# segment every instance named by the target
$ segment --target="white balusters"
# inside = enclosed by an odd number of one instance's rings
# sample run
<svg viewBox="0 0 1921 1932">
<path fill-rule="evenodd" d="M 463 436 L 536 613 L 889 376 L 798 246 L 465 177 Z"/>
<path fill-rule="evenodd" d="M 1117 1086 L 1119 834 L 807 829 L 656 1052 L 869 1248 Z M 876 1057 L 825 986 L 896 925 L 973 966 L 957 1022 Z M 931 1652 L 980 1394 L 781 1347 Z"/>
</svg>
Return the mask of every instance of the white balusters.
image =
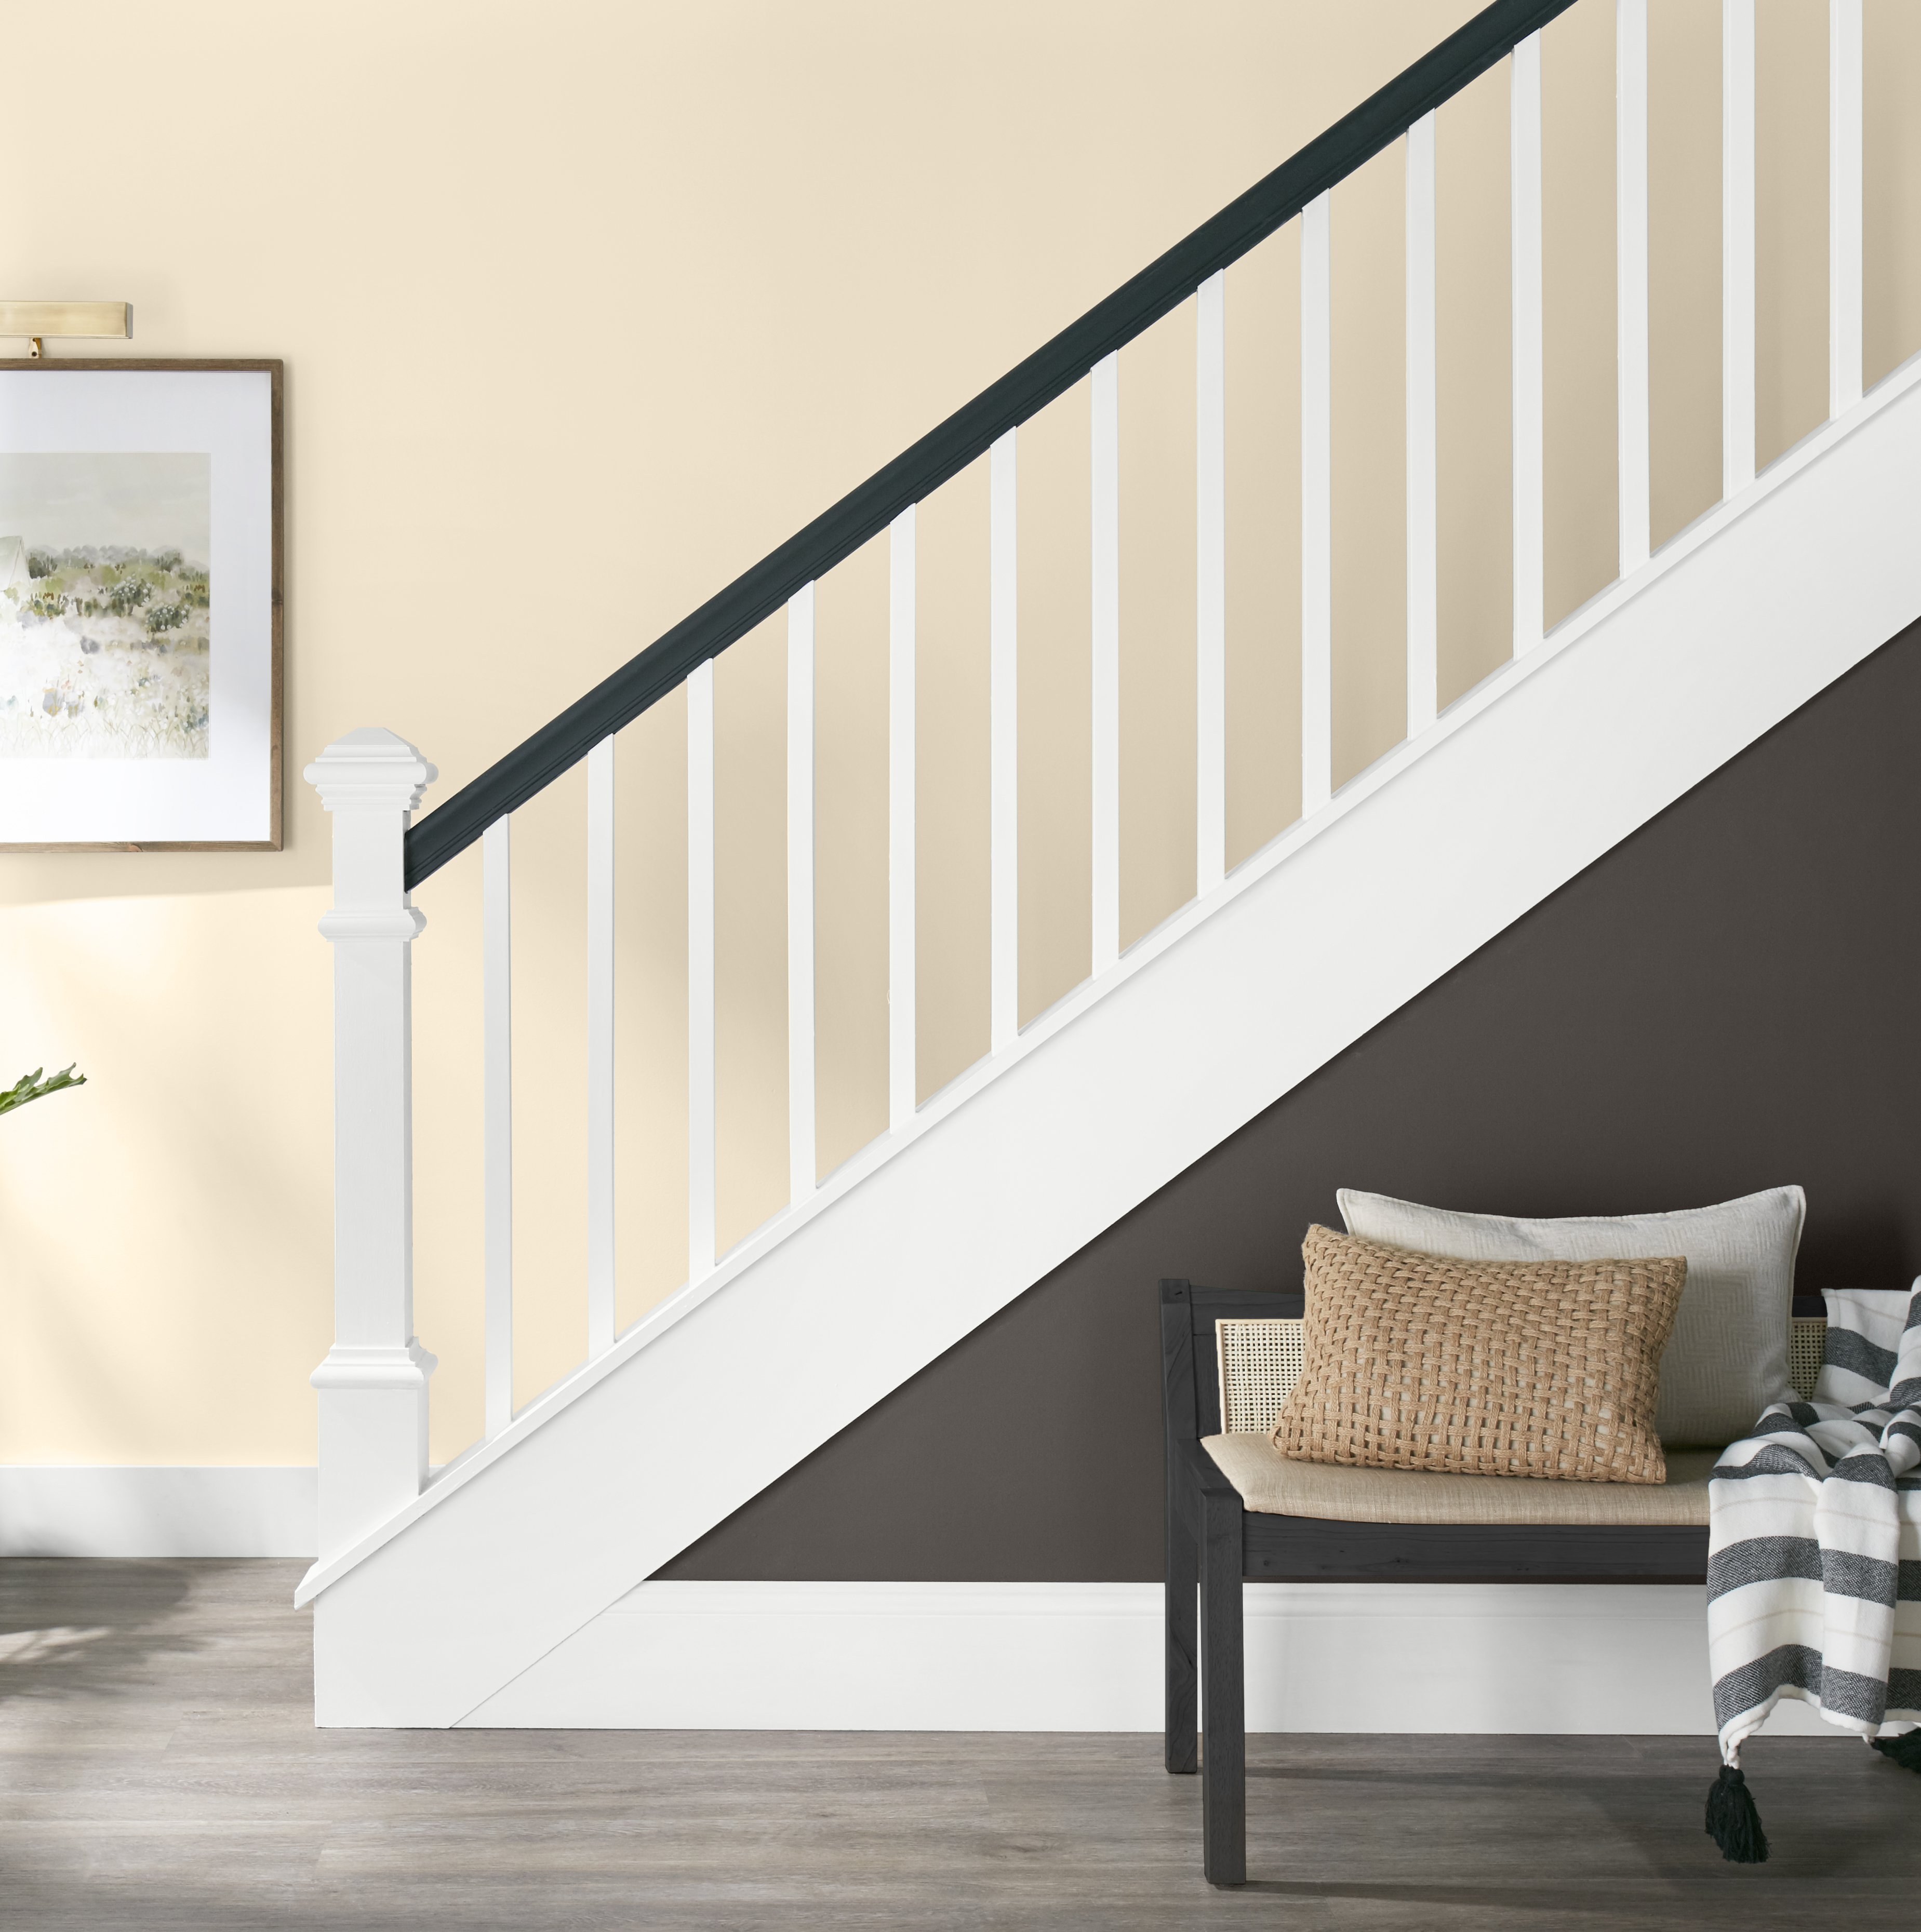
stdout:
<svg viewBox="0 0 1921 1932">
<path fill-rule="evenodd" d="M 916 1107 L 916 844 L 915 512 L 911 506 L 893 520 L 890 533 L 889 615 L 889 1116 L 890 1129 L 897 1132 L 911 1124 Z"/>
<path fill-rule="evenodd" d="M 1332 544 L 1331 194 L 1324 193 L 1307 205 L 1301 216 L 1301 816 L 1308 818 L 1328 802 L 1331 795 Z"/>
<path fill-rule="evenodd" d="M 1617 367 L 1619 574 L 1625 578 L 1648 560 L 1651 548 L 1647 154 L 1648 124 L 1646 0 L 1616 0 L 1616 116 Z"/>
<path fill-rule="evenodd" d="M 716 1169 L 714 740 L 714 662 L 710 658 L 686 680 L 687 778 L 689 1234 L 690 1280 L 698 1281 L 712 1271 L 716 1254 Z"/>
<path fill-rule="evenodd" d="M 1829 417 L 1838 417 L 1859 401 L 1863 393 L 1862 86 L 1863 31 L 1862 0 L 1829 0 Z"/>
<path fill-rule="evenodd" d="M 997 1053 L 1013 1043 L 1019 1029 L 1018 650 L 1016 434 L 1011 429 L 993 444 L 989 460 L 989 1052 Z"/>
<path fill-rule="evenodd" d="M 1200 284 L 1196 296 L 1196 894 L 1204 893 L 1223 879 L 1226 868 L 1226 416 L 1225 272 L 1221 270 Z"/>
<path fill-rule="evenodd" d="M 1436 720 L 1438 708 L 1436 118 L 1432 111 L 1412 125 L 1406 136 L 1405 227 L 1406 734 L 1411 739 Z"/>
<path fill-rule="evenodd" d="M 1430 111 L 1407 128 L 1405 148 L 1406 734 L 1412 739 L 1436 723 L 1439 694 L 1438 122 Z M 1334 483 L 1331 193 L 1300 211 L 1301 815 L 1329 805 L 1334 784 Z M 1510 58 L 1513 646 L 1517 654 L 1541 642 L 1545 614 L 1541 38 L 1538 32 L 1515 44 Z M 989 1052 L 1018 1048 L 1020 993 L 1018 436 L 1010 428 L 988 450 Z M 1196 894 L 1221 886 L 1227 868 L 1226 271 L 1196 290 Z M 1615 0 L 1619 565 L 1624 578 L 1649 562 L 1651 539 L 1648 0 Z M 788 1143 L 791 1202 L 803 1206 L 818 1190 L 816 944 L 816 585 L 806 584 L 788 602 L 786 741 Z M 1119 353 L 1091 369 L 1091 962 L 1096 976 L 1116 965 L 1121 938 Z M 917 511 L 908 507 L 890 525 L 888 596 L 888 1125 L 899 1136 L 917 1122 Z M 715 666 L 710 659 L 687 678 L 689 1275 L 711 1276 L 717 1260 Z M 511 820 L 500 818 L 482 838 L 487 1436 L 508 1429 L 513 1414 L 513 1211 Z M 615 752 L 611 736 L 587 753 L 587 1330 L 590 1357 L 615 1344 Z M 1754 482 L 1756 406 L 1755 0 L 1721 0 L 1723 492 L 1733 496 Z M 393 1036 L 393 986 L 417 920 L 397 890 L 398 800 L 423 766 L 401 742 L 376 733 L 331 748 L 314 770 L 380 770 L 381 884 L 366 908 L 349 904 L 362 830 L 337 820 L 342 897 L 327 929 L 340 942 L 343 1057 L 365 1031 L 357 1000 Z M 1830 409 L 1839 414 L 1860 400 L 1862 383 L 1862 0 L 1830 0 Z M 321 1387 L 344 1391 L 406 1387 L 407 1427 L 424 1409 L 424 1358 L 404 1333 L 405 1206 L 392 1186 L 341 1240 L 341 1267 L 359 1270 Z M 404 1153 L 404 1084 L 387 1068 L 377 1102 L 354 1103 L 393 1158 Z M 365 1356 L 398 1380 L 353 1379 Z M 363 1183 L 345 1154 L 342 1200 Z M 331 810 L 359 792 L 323 783 Z M 389 949 L 350 960 L 347 940 Z M 331 1537 L 365 1500 L 335 1510 Z"/>
<path fill-rule="evenodd" d="M 1097 976 L 1118 960 L 1119 947 L 1119 499 L 1118 352 L 1105 357 L 1091 371 L 1091 971 Z"/>
<path fill-rule="evenodd" d="M 490 1439 L 509 1426 L 513 1412 L 513 1250 L 511 944 L 511 818 L 505 815 L 488 828 L 482 838 L 483 1107 L 485 1283 L 485 1428 Z"/>
<path fill-rule="evenodd" d="M 788 608 L 787 706 L 787 770 L 788 1130 L 791 1199 L 797 1205 L 812 1193 L 817 1184 L 815 1076 L 815 584 L 810 582 L 790 600 Z"/>
<path fill-rule="evenodd" d="M 587 1353 L 591 1358 L 611 1346 L 615 1334 L 614 998 L 614 740 L 611 735 L 594 746 L 587 757 L 587 1065 L 588 1134 Z"/>
<path fill-rule="evenodd" d="M 1516 44 L 1511 57 L 1511 198 L 1512 431 L 1512 550 L 1514 650 L 1517 656 L 1541 640 L 1544 622 L 1544 470 L 1541 164 L 1541 38 L 1538 32 Z"/>
<path fill-rule="evenodd" d="M 1756 466 L 1755 343 L 1755 52 L 1754 0 L 1722 0 L 1722 426 L 1724 498 L 1733 498 L 1754 482 Z"/>
</svg>

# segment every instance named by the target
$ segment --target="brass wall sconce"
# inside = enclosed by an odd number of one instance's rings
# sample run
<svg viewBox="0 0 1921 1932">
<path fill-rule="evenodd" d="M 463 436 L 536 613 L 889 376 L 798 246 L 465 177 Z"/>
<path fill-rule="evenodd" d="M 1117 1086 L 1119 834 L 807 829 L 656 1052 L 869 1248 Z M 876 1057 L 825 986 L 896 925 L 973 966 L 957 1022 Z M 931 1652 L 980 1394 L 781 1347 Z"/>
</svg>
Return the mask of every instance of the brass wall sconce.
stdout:
<svg viewBox="0 0 1921 1932">
<path fill-rule="evenodd" d="M 29 359 L 42 358 L 44 338 L 77 338 L 131 339 L 131 304 L 125 302 L 74 301 L 38 302 L 0 300 L 0 337 L 25 336 L 30 340 Z"/>
</svg>

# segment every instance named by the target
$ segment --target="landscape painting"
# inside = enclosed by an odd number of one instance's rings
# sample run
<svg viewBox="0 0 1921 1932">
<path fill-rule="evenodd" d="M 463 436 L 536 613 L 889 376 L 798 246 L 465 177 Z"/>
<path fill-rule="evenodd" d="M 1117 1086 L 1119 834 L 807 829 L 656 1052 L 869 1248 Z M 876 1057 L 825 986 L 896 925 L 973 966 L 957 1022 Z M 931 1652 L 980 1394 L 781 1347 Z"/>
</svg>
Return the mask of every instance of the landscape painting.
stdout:
<svg viewBox="0 0 1921 1932">
<path fill-rule="evenodd" d="M 211 457 L 206 453 L 0 453 L 0 759 L 206 760 L 210 755 Z"/>
</svg>

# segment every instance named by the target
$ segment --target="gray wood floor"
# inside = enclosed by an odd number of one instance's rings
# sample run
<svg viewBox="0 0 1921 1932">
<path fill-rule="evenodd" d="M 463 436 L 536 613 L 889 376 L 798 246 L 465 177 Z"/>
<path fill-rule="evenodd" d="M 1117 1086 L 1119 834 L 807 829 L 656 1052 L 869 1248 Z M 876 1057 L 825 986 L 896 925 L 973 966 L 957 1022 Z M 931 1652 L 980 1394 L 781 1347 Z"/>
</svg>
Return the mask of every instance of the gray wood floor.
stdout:
<svg viewBox="0 0 1921 1932">
<path fill-rule="evenodd" d="M 1217 1894 L 1200 1880 L 1199 1783 L 1161 1772 L 1156 1739 L 1135 1736 L 314 1731 L 310 1720 L 310 1618 L 288 1606 L 298 1563 L 11 1562 L 0 1570 L 0 1927 L 103 1928 L 1020 1928 L 1113 1932 L 1211 1924 L 1314 1928 L 1738 1928 L 1911 1926 L 1921 1872 L 1921 1780 L 1848 1743 L 1762 1739 L 1748 1757 L 1776 1856 L 1763 1868 L 1722 1864 L 1698 1822 L 1715 1758 L 1707 1740 L 1274 1736 L 1250 1740 L 1250 1886 Z"/>
</svg>

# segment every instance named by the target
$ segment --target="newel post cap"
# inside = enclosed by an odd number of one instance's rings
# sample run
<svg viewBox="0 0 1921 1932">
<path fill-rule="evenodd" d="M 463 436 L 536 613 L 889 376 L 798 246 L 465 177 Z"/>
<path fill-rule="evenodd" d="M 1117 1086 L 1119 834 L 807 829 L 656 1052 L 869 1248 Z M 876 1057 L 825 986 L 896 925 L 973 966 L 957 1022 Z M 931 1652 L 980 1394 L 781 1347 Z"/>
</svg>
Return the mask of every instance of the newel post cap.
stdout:
<svg viewBox="0 0 1921 1932">
<path fill-rule="evenodd" d="M 419 806 L 424 788 L 437 776 L 437 770 L 411 743 L 384 728 L 368 727 L 353 730 L 329 746 L 304 771 L 304 777 L 319 790 L 324 808 L 330 812 L 344 807 L 411 812 Z"/>
</svg>

